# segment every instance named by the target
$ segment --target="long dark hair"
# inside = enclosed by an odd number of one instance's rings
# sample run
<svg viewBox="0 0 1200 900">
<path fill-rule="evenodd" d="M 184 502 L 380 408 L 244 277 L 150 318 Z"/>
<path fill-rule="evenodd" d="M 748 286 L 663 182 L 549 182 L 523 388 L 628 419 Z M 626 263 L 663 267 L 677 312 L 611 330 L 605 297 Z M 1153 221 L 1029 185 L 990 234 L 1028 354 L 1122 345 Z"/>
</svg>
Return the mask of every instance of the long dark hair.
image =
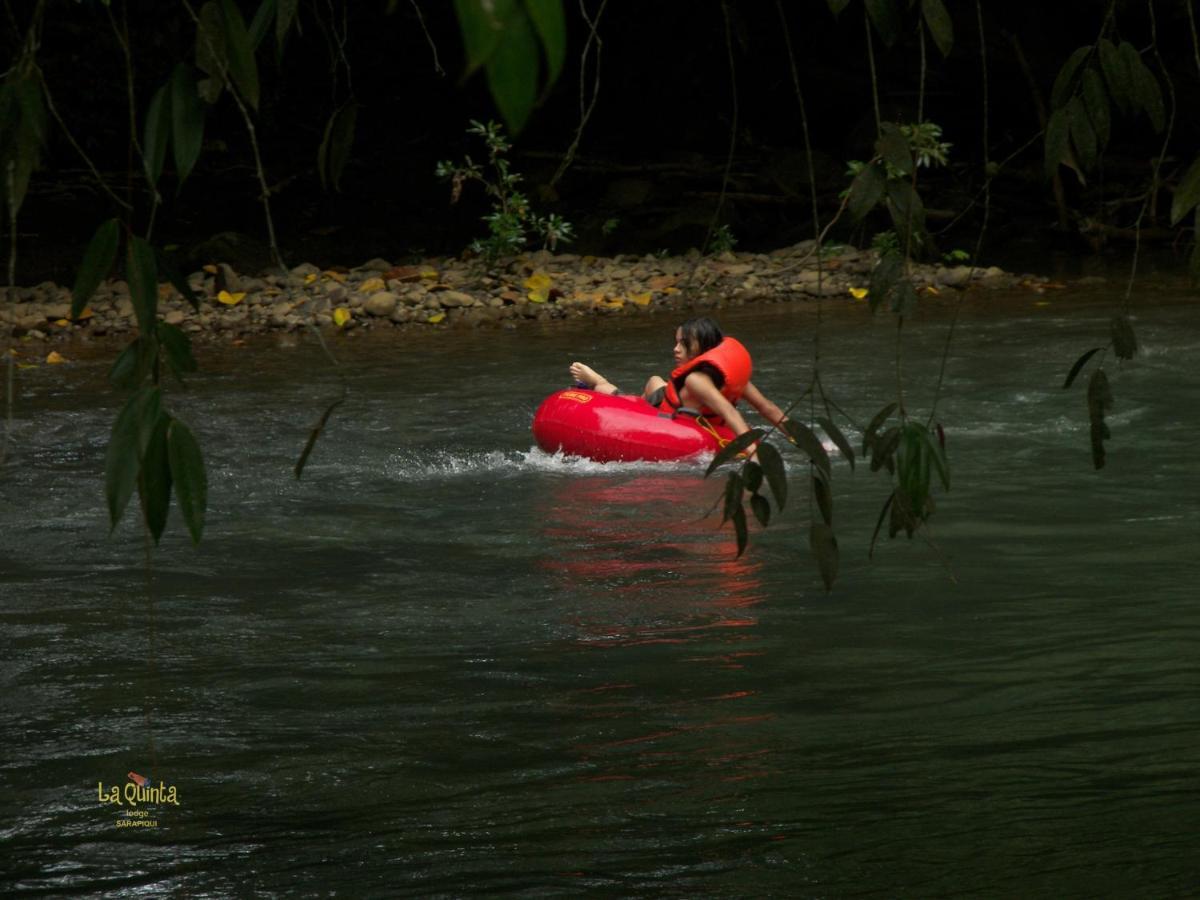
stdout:
<svg viewBox="0 0 1200 900">
<path fill-rule="evenodd" d="M 697 353 L 703 353 L 717 346 L 723 339 L 723 334 L 718 324 L 712 319 L 708 317 L 696 317 L 684 321 L 679 327 L 684 345 L 690 349 L 694 341 L 698 347 Z"/>
</svg>

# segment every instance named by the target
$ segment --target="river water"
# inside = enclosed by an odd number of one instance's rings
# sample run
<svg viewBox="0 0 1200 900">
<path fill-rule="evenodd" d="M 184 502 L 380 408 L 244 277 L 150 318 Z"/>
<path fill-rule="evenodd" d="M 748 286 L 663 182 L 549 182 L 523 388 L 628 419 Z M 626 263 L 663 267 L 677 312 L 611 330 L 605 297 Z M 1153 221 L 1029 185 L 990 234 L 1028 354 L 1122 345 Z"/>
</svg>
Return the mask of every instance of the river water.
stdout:
<svg viewBox="0 0 1200 900">
<path fill-rule="evenodd" d="M 132 520 L 109 536 L 101 486 L 104 449 L 118 399 L 103 386 L 104 359 L 21 371 L 11 447 L 0 484 L 0 689 L 0 893 L 199 896 L 551 896 L 593 891 L 636 896 L 1182 896 L 1200 893 L 1200 607 L 1195 592 L 1200 483 L 1195 466 L 1200 337 L 1195 305 L 1170 288 L 1144 290 L 1134 306 L 1143 353 L 1131 364 L 1107 363 L 1116 396 L 1107 468 L 1091 468 L 1083 384 L 1060 390 L 1071 361 L 1105 338 L 1116 299 L 1018 293 L 967 308 L 952 346 L 940 409 L 954 474 L 926 540 L 882 540 L 871 561 L 866 553 L 887 477 L 834 460 L 841 577 L 828 595 L 807 552 L 806 466 L 791 465 L 792 501 L 741 557 L 708 510 L 721 490 L 696 464 L 599 466 L 535 451 L 527 428 L 539 398 L 565 382 L 567 363 L 581 357 L 628 389 L 668 363 L 675 322 L 665 315 L 620 323 L 338 342 L 349 390 L 298 484 L 289 471 L 317 414 L 340 384 L 312 343 L 199 351 L 203 373 L 168 400 L 207 450 L 211 498 L 204 542 L 193 550 L 175 513 L 151 564 Z M 824 325 L 822 378 L 835 400 L 861 422 L 895 396 L 895 328 L 855 310 Z M 811 372 L 812 311 L 793 306 L 723 312 L 722 322 L 756 352 L 756 383 L 779 402 L 795 396 Z M 904 376 L 910 410 L 928 410 L 948 319 L 934 314 L 906 324 Z M 176 789 L 175 801 L 100 802 L 131 771 Z"/>
</svg>

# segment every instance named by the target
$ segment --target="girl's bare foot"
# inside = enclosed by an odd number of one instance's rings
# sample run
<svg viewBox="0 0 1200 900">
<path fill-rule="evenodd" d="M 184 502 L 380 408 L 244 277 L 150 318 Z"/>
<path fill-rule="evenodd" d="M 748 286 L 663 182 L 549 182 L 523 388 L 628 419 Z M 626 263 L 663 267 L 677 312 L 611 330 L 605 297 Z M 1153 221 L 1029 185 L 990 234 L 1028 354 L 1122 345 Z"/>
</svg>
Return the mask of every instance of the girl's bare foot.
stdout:
<svg viewBox="0 0 1200 900">
<path fill-rule="evenodd" d="M 592 388 L 606 380 L 588 366 L 580 362 L 573 362 L 569 368 L 569 372 L 574 380 Z"/>
<path fill-rule="evenodd" d="M 614 394 L 618 391 L 617 387 L 609 382 L 604 377 L 588 366 L 580 362 L 574 362 L 569 366 L 569 371 L 572 377 L 576 382 L 587 386 L 601 393 Z"/>
</svg>

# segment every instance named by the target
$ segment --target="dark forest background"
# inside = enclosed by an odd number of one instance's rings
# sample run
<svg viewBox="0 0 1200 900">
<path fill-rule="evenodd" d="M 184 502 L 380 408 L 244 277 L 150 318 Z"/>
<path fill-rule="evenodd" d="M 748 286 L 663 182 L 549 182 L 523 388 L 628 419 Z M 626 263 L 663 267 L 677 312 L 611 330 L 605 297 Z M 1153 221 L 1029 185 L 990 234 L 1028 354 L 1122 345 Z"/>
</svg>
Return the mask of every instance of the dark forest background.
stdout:
<svg viewBox="0 0 1200 900">
<path fill-rule="evenodd" d="M 574 252 L 679 252 L 702 244 L 720 196 L 732 133 L 735 151 L 720 216 L 743 250 L 768 249 L 814 236 L 800 111 L 777 7 L 771 0 L 611 1 L 600 19 L 599 94 L 573 164 L 552 190 L 545 189 L 580 125 L 581 51 L 589 33 L 577 1 L 566 0 L 567 62 L 514 142 L 513 161 L 537 207 L 575 223 Z M 328 1 L 302 4 L 283 53 L 259 52 L 262 99 L 256 121 L 282 249 L 287 261 L 353 265 L 376 254 L 395 259 L 459 252 L 478 233 L 488 202 L 469 186 L 457 206 L 433 171 L 438 160 L 484 154 L 465 130 L 469 120 L 500 119 L 482 73 L 465 77 L 463 41 L 451 2 Z M 1017 154 L 996 177 L 985 257 L 1025 241 L 1079 253 L 1123 253 L 1163 141 L 1142 114 L 1119 117 L 1103 161 L 1084 184 L 1067 168 L 1060 169 L 1068 218 L 1063 220 L 1045 171 L 1038 104 L 1047 105 L 1056 75 L 1074 49 L 1094 42 L 1101 31 L 1138 46 L 1153 69 L 1152 36 L 1179 112 L 1162 171 L 1162 197 L 1142 225 L 1166 227 L 1171 194 L 1200 146 L 1196 114 L 1200 69 L 1185 1 L 1154 3 L 1155 36 L 1148 2 L 983 2 L 983 48 L 974 3 L 949 1 L 955 45 L 946 59 L 925 40 L 924 117 L 939 124 L 952 147 L 949 167 L 921 173 L 922 193 L 940 247 L 973 246 L 983 207 L 970 205 L 984 182 L 982 50 L 987 49 L 990 160 Z M 116 191 L 144 192 L 130 148 L 124 60 L 113 21 L 127 23 L 135 63 L 134 90 L 140 112 L 177 63 L 194 55 L 196 27 L 183 8 L 173 3 L 55 0 L 46 7 L 38 61 L 63 121 Z M 847 160 L 870 158 L 876 135 L 864 8 L 853 3 L 835 17 L 825 0 L 797 0 L 782 4 L 808 115 L 821 218 L 831 219 L 848 184 Z M 236 107 L 223 101 L 209 111 L 201 160 L 180 191 L 166 185 L 156 225 L 158 238 L 204 255 L 220 252 L 247 266 L 268 262 L 252 157 Z M 52 127 L 18 221 L 19 281 L 70 280 L 60 269 L 77 258 L 97 223 L 115 211 L 59 128 Z M 910 11 L 894 45 L 872 40 L 883 120 L 914 122 L 921 96 L 920 19 Z M 359 105 L 354 143 L 338 191 L 324 190 L 316 155 L 330 114 L 352 94 Z M 5 0 L 2 47 L 11 59 L 23 41 L 27 5 Z M 842 222 L 830 237 L 862 243 L 887 224 L 885 214 L 861 224 Z M 1184 254 L 1192 229 L 1145 233 Z M 594 52 L 583 79 L 590 97 L 595 77 Z M 593 17 L 601 3 L 584 0 Z M 256 4 L 241 3 L 248 20 Z"/>
</svg>

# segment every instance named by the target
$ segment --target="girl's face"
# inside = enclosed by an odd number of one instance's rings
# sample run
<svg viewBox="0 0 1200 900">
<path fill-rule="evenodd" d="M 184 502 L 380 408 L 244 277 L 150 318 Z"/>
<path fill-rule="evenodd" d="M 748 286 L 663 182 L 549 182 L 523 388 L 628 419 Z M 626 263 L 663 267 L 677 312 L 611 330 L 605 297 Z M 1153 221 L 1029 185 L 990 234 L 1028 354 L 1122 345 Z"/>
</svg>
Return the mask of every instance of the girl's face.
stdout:
<svg viewBox="0 0 1200 900">
<path fill-rule="evenodd" d="M 675 335 L 675 344 L 673 354 L 676 366 L 681 365 L 698 355 L 698 342 L 694 339 L 689 343 L 685 343 L 684 335 L 681 328 L 677 328 Z"/>
</svg>

